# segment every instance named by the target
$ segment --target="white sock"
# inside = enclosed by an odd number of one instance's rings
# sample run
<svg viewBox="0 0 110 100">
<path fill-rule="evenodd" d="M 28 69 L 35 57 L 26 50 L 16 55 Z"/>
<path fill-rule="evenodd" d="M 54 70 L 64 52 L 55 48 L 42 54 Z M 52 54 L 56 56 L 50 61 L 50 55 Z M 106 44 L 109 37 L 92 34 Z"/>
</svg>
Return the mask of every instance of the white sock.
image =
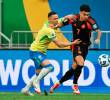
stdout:
<svg viewBox="0 0 110 100">
<path fill-rule="evenodd" d="M 35 75 L 33 76 L 32 77 L 29 82 L 25 87 L 28 91 L 32 86 L 33 81 L 38 77 Z"/>
<path fill-rule="evenodd" d="M 36 79 L 35 78 L 36 84 L 38 82 L 45 76 L 52 70 L 51 67 L 47 67 L 49 68 L 43 68 Z"/>
</svg>

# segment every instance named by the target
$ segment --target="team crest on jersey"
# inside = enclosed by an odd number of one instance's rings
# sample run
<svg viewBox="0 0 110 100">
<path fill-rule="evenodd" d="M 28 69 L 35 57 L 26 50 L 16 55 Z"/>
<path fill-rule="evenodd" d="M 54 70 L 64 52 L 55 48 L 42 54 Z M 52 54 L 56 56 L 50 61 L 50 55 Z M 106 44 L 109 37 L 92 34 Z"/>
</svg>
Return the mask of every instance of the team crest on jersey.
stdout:
<svg viewBox="0 0 110 100">
<path fill-rule="evenodd" d="M 85 27 L 84 23 L 81 27 L 83 30 Z"/>
<path fill-rule="evenodd" d="M 52 38 L 55 38 L 56 36 L 55 32 L 54 34 L 53 32 L 51 35 Z"/>
</svg>

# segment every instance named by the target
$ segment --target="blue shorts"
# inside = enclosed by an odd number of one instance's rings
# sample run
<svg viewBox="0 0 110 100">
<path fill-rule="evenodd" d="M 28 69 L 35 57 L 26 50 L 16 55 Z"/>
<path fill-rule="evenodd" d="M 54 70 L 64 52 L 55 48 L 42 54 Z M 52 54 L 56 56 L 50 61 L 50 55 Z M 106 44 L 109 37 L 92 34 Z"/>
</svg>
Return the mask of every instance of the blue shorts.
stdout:
<svg viewBox="0 0 110 100">
<path fill-rule="evenodd" d="M 31 51 L 30 49 L 30 58 L 34 61 L 36 69 L 41 69 L 42 68 L 41 63 L 45 60 L 47 59 L 45 54 L 42 53 L 37 51 Z"/>
</svg>

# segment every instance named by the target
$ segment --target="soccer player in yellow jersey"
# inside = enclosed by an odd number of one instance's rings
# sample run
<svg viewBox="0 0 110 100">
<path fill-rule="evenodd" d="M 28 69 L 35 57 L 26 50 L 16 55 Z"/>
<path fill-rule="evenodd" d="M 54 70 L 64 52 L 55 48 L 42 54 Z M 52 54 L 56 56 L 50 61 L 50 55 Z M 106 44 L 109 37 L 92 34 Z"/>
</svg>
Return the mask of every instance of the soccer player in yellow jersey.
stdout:
<svg viewBox="0 0 110 100">
<path fill-rule="evenodd" d="M 64 47 L 72 45 L 79 44 L 81 41 L 78 39 L 73 42 L 62 42 L 57 39 L 54 27 L 58 24 L 58 16 L 56 12 L 50 11 L 52 12 L 48 13 L 48 21 L 46 22 L 42 28 L 38 33 L 35 40 L 31 45 L 30 50 L 30 58 L 34 61 L 36 69 L 36 76 L 33 76 L 30 81 L 29 84 L 28 84 L 22 89 L 22 93 L 26 94 L 27 95 L 32 95 L 31 91 L 30 93 L 29 90 L 31 86 L 34 86 L 35 92 L 38 94 L 42 93 L 41 92 L 39 84 L 40 80 L 50 72 L 53 68 L 53 66 L 49 61 L 46 56 L 46 52 L 48 48 L 49 43 L 53 42 L 52 41 L 59 47 Z"/>
</svg>

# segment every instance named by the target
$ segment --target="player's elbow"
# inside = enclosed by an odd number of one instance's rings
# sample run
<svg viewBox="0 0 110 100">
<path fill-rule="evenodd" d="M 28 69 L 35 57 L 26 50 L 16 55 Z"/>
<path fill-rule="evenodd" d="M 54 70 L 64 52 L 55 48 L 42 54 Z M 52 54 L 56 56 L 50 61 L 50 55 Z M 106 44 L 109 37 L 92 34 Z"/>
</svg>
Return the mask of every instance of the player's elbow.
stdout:
<svg viewBox="0 0 110 100">
<path fill-rule="evenodd" d="M 63 43 L 59 41 L 54 41 L 55 44 L 60 48 L 64 47 Z"/>
<path fill-rule="evenodd" d="M 60 48 L 64 47 L 60 44 L 56 45 Z"/>
<path fill-rule="evenodd" d="M 64 47 L 64 45 L 63 44 L 59 42 L 58 44 L 57 42 L 57 46 L 60 48 Z"/>
</svg>

